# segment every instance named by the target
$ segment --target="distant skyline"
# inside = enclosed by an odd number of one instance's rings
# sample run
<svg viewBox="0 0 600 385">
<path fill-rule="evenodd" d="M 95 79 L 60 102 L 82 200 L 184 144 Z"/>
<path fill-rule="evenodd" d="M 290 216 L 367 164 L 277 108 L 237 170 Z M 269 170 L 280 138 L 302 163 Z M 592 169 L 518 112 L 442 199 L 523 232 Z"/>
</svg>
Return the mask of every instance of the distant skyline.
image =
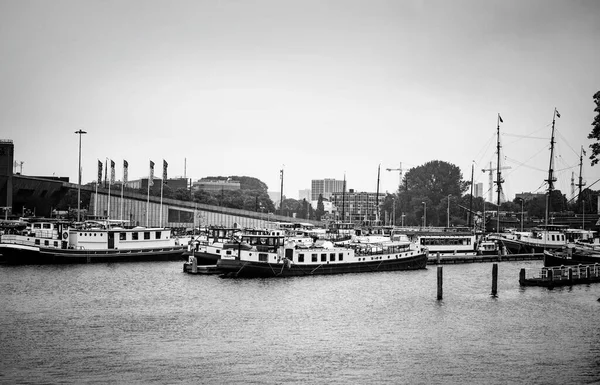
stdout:
<svg viewBox="0 0 600 385">
<path fill-rule="evenodd" d="M 541 0 L 521 1 L 395 1 L 373 0 L 306 1 L 266 0 L 163 1 L 65 0 L 48 2 L 0 0 L 0 139 L 14 140 L 16 161 L 23 162 L 23 174 L 65 176 L 77 183 L 79 128 L 88 132 L 82 139 L 82 182 L 95 180 L 97 160 L 114 159 L 117 179 L 122 179 L 122 159 L 129 161 L 129 180 L 148 177 L 149 160 L 155 161 L 159 176 L 163 158 L 169 163 L 169 176 L 184 176 L 198 179 L 208 176 L 252 176 L 267 183 L 269 191 L 280 191 L 280 170 L 284 169 L 284 195 L 296 199 L 300 190 L 310 189 L 312 179 L 344 179 L 355 191 L 377 191 L 377 168 L 381 165 L 380 192 L 394 192 L 398 185 L 398 165 L 406 170 L 436 159 L 457 165 L 468 181 L 474 168 L 474 183 L 483 183 L 483 196 L 488 197 L 489 174 L 481 171 L 495 165 L 497 114 L 502 115 L 501 136 L 504 190 L 508 199 L 521 192 L 544 192 L 549 162 L 549 147 L 553 112 L 556 107 L 562 116 L 556 120 L 556 187 L 570 198 L 571 175 L 579 176 L 579 154 L 582 146 L 589 153 L 591 124 L 595 115 L 592 95 L 600 89 L 600 22 L 600 1 Z M 600 179 L 600 166 L 592 167 L 585 157 L 582 172 L 588 186 Z M 600 190 L 600 181 L 591 188 Z"/>
</svg>

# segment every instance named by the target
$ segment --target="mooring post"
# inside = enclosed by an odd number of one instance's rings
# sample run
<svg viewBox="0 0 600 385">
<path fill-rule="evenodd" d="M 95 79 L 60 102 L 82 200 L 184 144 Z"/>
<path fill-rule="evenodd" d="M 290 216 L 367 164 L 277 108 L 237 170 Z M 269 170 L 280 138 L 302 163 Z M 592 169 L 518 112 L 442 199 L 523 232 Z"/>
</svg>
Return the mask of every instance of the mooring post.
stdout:
<svg viewBox="0 0 600 385">
<path fill-rule="evenodd" d="M 521 286 L 525 286 L 526 275 L 526 271 L 525 268 L 521 268 L 519 275 L 519 282 Z"/>
<path fill-rule="evenodd" d="M 497 295 L 497 289 L 498 269 L 498 264 L 496 263 L 493 264 L 492 273 L 492 295 L 495 296 Z"/>
<path fill-rule="evenodd" d="M 443 266 L 438 266 L 437 269 L 437 299 L 440 300 L 443 298 Z"/>
<path fill-rule="evenodd" d="M 436 260 L 438 265 L 440 264 L 440 258 L 441 260 L 440 253 L 441 252 L 437 252 L 436 256 Z"/>
<path fill-rule="evenodd" d="M 573 270 L 570 266 L 568 269 L 568 279 L 570 284 L 574 283 L 573 282 Z"/>
<path fill-rule="evenodd" d="M 591 276 L 591 266 L 587 265 L 586 268 L 586 278 L 589 280 Z"/>
<path fill-rule="evenodd" d="M 193 274 L 197 274 L 198 269 L 197 268 L 197 259 L 194 255 L 194 257 L 192 257 L 192 267 L 191 271 Z"/>
</svg>

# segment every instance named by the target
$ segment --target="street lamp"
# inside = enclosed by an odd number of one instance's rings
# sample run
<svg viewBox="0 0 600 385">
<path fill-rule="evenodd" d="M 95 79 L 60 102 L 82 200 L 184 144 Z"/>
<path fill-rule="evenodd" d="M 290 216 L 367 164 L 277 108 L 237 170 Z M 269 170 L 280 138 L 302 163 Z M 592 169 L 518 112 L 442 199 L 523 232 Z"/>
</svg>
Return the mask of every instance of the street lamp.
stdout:
<svg viewBox="0 0 600 385">
<path fill-rule="evenodd" d="M 451 227 L 450 226 L 450 200 L 451 194 L 449 194 L 448 197 L 447 215 L 447 228 Z"/>
<path fill-rule="evenodd" d="M 426 202 L 422 202 L 422 203 L 424 206 L 424 212 L 423 223 L 423 227 L 426 227 Z"/>
<path fill-rule="evenodd" d="M 521 224 L 521 232 L 523 232 L 524 213 L 524 200 L 521 198 L 520 197 L 522 207 Z"/>
<path fill-rule="evenodd" d="M 77 210 L 78 208 L 77 215 L 77 220 L 79 223 L 80 219 L 80 203 L 81 199 L 80 198 L 81 176 L 81 138 L 82 134 L 87 134 L 87 132 L 86 132 L 81 129 L 77 130 L 79 131 L 74 132 L 79 135 L 79 158 L 78 179 L 78 189 Z"/>
</svg>

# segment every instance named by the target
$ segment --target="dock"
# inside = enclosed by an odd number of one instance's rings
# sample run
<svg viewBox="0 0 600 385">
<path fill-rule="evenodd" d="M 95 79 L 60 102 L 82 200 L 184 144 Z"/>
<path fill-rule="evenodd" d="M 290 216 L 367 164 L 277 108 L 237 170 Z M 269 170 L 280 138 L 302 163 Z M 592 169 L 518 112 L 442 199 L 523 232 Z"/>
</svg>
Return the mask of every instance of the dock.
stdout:
<svg viewBox="0 0 600 385">
<path fill-rule="evenodd" d="M 570 286 L 580 284 L 587 284 L 600 282 L 600 264 L 596 263 L 597 264 L 569 266 L 551 267 L 546 267 L 539 269 L 529 269 L 521 268 L 519 276 L 519 282 L 521 286 L 542 286 L 550 288 L 560 286 Z"/>
<path fill-rule="evenodd" d="M 428 265 L 441 264 L 453 264 L 476 263 L 496 262 L 507 261 L 540 260 L 543 260 L 543 253 L 513 254 L 491 254 L 487 255 L 467 254 L 457 254 L 453 255 L 428 255 Z"/>
</svg>

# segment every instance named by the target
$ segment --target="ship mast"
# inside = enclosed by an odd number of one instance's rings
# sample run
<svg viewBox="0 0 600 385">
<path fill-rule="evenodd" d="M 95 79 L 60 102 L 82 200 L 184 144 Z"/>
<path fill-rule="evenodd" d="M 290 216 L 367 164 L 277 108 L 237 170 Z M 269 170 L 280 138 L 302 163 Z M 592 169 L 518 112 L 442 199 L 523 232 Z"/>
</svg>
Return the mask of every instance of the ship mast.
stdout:
<svg viewBox="0 0 600 385">
<path fill-rule="evenodd" d="M 342 218 L 341 223 L 344 223 L 345 219 L 345 200 L 346 182 L 346 176 L 344 172 L 343 188 L 342 195 Z"/>
<path fill-rule="evenodd" d="M 582 176 L 582 164 L 583 156 L 585 153 L 583 149 L 583 146 L 581 146 L 580 158 L 579 169 L 579 182 L 577 185 L 579 189 L 578 196 L 580 201 L 582 198 L 582 187 L 586 185 L 586 182 L 583 181 Z"/>
<path fill-rule="evenodd" d="M 376 225 L 379 225 L 379 192 L 380 174 L 380 165 L 379 163 L 378 170 L 377 184 L 376 201 Z"/>
<path fill-rule="evenodd" d="M 496 230 L 498 234 L 500 231 L 500 211 L 501 195 L 502 189 L 501 184 L 505 181 L 501 178 L 500 155 L 500 148 L 501 150 L 500 139 L 499 124 L 503 121 L 501 117 L 498 112 L 497 125 L 497 178 L 495 183 L 497 184 L 497 226 Z"/>
<path fill-rule="evenodd" d="M 550 208 L 550 197 L 554 188 L 554 183 L 556 179 L 553 175 L 553 167 L 554 161 L 553 157 L 554 147 L 555 142 L 554 139 L 555 125 L 555 121 L 556 117 L 560 118 L 560 114 L 555 107 L 553 116 L 551 137 L 550 144 L 550 160 L 549 165 L 548 178 L 546 181 L 548 184 L 548 192 L 546 198 L 546 203 L 545 222 L 547 227 L 548 223 Z"/>
</svg>

